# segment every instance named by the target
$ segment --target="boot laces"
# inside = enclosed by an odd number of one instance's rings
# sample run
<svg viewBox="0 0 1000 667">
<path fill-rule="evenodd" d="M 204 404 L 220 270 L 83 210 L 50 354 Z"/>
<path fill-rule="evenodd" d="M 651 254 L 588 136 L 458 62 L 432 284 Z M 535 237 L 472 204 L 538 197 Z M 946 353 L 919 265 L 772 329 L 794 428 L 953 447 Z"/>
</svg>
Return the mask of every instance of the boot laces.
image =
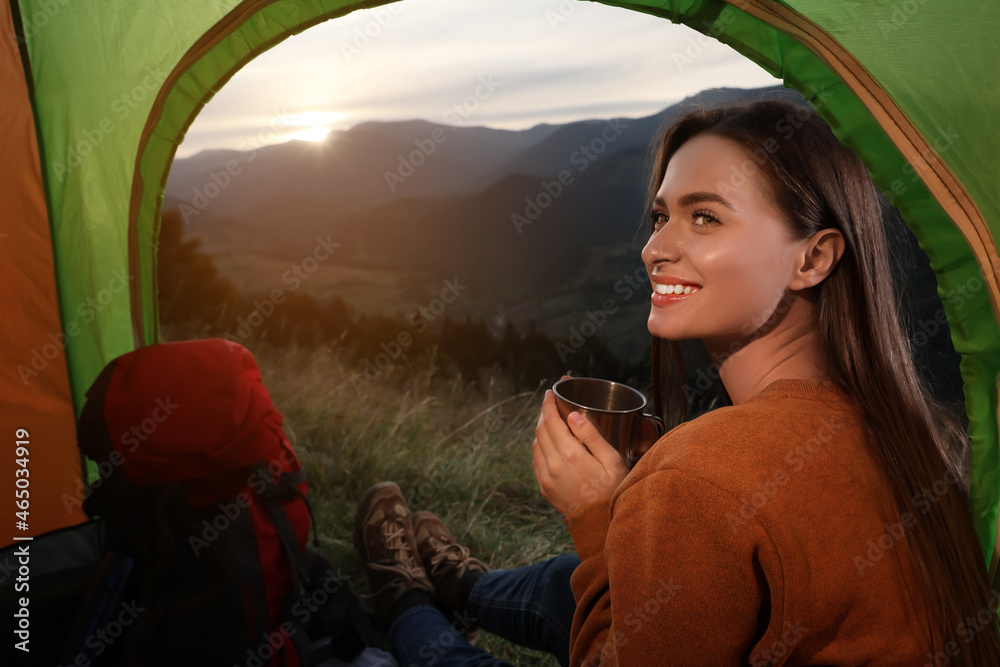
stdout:
<svg viewBox="0 0 1000 667">
<path fill-rule="evenodd" d="M 407 584 L 424 575 L 424 571 L 412 553 L 409 541 L 405 539 L 406 531 L 402 523 L 386 521 L 381 527 L 382 534 L 389 554 L 388 558 L 367 563 L 372 570 L 394 573 L 404 577 Z"/>
<path fill-rule="evenodd" d="M 464 571 L 469 563 L 473 561 L 469 548 L 457 543 L 449 541 L 437 535 L 432 535 L 427 539 L 437 552 L 430 558 L 429 569 L 432 578 L 438 578 L 448 573 L 455 568 Z"/>
</svg>

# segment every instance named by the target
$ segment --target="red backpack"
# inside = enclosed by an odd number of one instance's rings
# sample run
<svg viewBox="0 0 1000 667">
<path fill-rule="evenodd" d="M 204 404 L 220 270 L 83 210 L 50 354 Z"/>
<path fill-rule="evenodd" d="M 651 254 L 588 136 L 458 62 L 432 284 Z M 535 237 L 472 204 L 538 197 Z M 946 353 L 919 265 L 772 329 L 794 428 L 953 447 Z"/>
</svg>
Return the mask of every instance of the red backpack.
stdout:
<svg viewBox="0 0 1000 667">
<path fill-rule="evenodd" d="M 78 649 L 96 658 L 108 652 L 97 664 L 148 665 L 212 664 L 257 667 L 296 667 L 317 661 L 310 648 L 310 632 L 336 633 L 344 619 L 330 619 L 331 607 L 325 602 L 339 593 L 353 599 L 346 581 L 315 553 L 305 550 L 311 515 L 305 475 L 282 429 L 282 416 L 273 407 L 252 354 L 240 345 L 220 339 L 157 344 L 121 356 L 106 366 L 88 392 L 78 430 L 79 450 L 97 464 L 99 478 L 88 487 L 83 505 L 89 517 L 99 516 L 106 528 L 106 550 L 135 564 L 129 585 L 116 592 L 122 636 L 96 652 L 84 645 Z M 376 635 L 367 615 L 348 643 L 347 660 Z M 357 610 L 351 609 L 351 629 L 357 628 Z"/>
</svg>

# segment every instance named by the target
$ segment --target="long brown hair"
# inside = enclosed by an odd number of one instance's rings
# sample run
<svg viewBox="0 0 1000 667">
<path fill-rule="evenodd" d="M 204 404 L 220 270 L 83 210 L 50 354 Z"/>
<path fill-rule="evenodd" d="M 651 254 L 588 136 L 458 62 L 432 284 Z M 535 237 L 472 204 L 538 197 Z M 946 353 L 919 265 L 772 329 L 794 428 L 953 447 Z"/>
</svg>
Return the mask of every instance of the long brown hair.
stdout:
<svg viewBox="0 0 1000 667">
<path fill-rule="evenodd" d="M 950 660 L 949 665 L 1000 665 L 1000 646 L 983 554 L 972 523 L 966 486 L 966 439 L 958 417 L 933 399 L 918 377 L 910 344 L 902 327 L 889 262 L 877 191 L 860 159 L 838 141 L 826 123 L 812 110 L 777 101 L 763 101 L 743 106 L 690 112 L 669 127 L 658 147 L 650 183 L 650 202 L 662 182 L 669 160 L 685 141 L 703 132 L 736 141 L 768 178 L 773 199 L 800 240 L 828 227 L 840 230 L 845 240 L 845 252 L 831 273 L 818 287 L 818 327 L 821 337 L 821 352 L 835 383 L 862 408 L 868 440 L 889 481 L 899 516 L 920 517 L 906 535 L 915 571 L 924 588 L 930 636 L 954 642 L 960 652 Z M 677 342 L 653 338 L 653 392 L 655 409 L 670 427 L 686 419 L 685 373 Z M 920 492 L 930 488 L 940 497 L 921 513 L 915 509 Z M 989 623 L 981 624 L 982 610 L 989 612 Z M 971 616 L 975 625 L 963 626 Z"/>
</svg>

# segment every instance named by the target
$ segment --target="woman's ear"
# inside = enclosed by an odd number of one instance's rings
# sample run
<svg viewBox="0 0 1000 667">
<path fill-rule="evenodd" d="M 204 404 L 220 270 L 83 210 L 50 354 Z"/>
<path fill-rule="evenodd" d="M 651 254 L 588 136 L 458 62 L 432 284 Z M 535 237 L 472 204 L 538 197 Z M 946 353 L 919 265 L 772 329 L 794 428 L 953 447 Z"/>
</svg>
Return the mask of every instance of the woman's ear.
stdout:
<svg viewBox="0 0 1000 667">
<path fill-rule="evenodd" d="M 843 236 L 839 230 L 832 228 L 827 228 L 817 232 L 803 241 L 799 264 L 789 285 L 790 290 L 802 290 L 819 284 L 831 273 L 842 256 L 845 248 L 845 242 Z"/>
</svg>

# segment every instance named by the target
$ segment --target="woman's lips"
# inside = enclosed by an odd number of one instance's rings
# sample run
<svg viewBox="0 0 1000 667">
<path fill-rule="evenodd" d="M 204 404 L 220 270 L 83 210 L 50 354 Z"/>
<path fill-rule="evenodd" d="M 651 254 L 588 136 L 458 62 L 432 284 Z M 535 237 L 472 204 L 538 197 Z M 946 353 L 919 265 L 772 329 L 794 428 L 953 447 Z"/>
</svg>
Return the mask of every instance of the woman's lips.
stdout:
<svg viewBox="0 0 1000 667">
<path fill-rule="evenodd" d="M 700 288 L 696 288 L 686 294 L 682 293 L 678 294 L 662 294 L 657 291 L 653 291 L 651 295 L 651 302 L 653 306 L 665 306 L 680 302 L 695 296 L 700 290 Z"/>
</svg>

